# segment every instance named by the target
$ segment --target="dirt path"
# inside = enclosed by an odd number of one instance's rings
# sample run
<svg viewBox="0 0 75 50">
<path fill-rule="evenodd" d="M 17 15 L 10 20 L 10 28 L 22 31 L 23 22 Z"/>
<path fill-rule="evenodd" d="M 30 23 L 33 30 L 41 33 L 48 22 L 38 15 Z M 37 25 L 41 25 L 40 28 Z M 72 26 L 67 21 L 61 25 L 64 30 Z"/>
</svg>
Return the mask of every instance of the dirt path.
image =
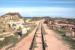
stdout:
<svg viewBox="0 0 75 50">
<path fill-rule="evenodd" d="M 10 48 L 9 50 L 29 50 L 33 37 L 35 32 L 37 28 L 38 27 L 36 27 L 28 36 L 23 39 L 18 43 L 17 43 L 15 47 Z M 37 22 L 37 26 L 38 26 L 39 22 Z"/>
<path fill-rule="evenodd" d="M 57 35 L 54 31 L 49 29 L 46 25 L 47 24 L 43 24 L 44 28 L 46 32 L 45 39 L 48 46 L 47 48 L 46 46 L 46 50 L 69 50 L 71 49 L 67 46 L 69 45 L 63 44 L 65 43 L 61 40 L 58 40 L 60 39 L 56 37 L 60 35 Z"/>
<path fill-rule="evenodd" d="M 32 40 L 36 29 L 26 37 L 20 41 L 20 42 L 16 44 L 16 46 L 10 49 L 8 50 L 12 50 L 11 49 L 14 50 L 29 50 L 29 48 L 31 44 L 31 42 Z"/>
<path fill-rule="evenodd" d="M 67 46 L 69 45 L 67 45 L 61 40 L 59 40 L 58 36 L 60 35 L 57 35 L 54 31 L 49 29 L 45 24 L 43 24 L 46 34 L 44 37 L 46 41 L 45 42 L 47 43 L 48 47 L 46 47 L 46 50 L 69 50 L 71 49 Z M 8 49 L 11 50 L 29 50 L 29 48 L 30 48 L 33 37 L 37 28 L 37 26 L 28 36 L 23 39 L 18 43 L 17 43 L 15 47 Z M 41 33 L 40 28 L 37 33 L 38 33 L 37 36 L 38 34 L 38 38 L 35 38 L 38 40 L 36 40 L 38 44 L 36 45 L 40 46 L 34 50 L 42 50 L 41 43 L 42 43 L 40 38 L 41 36 L 40 31 Z M 38 23 L 39 25 L 39 22 Z"/>
</svg>

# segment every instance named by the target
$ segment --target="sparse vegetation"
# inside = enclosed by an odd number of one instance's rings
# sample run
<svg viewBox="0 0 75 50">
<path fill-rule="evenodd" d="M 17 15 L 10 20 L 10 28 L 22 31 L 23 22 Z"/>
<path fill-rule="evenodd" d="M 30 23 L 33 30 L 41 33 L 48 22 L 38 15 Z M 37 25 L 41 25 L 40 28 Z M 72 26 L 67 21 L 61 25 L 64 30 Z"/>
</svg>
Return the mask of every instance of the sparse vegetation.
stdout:
<svg viewBox="0 0 75 50">
<path fill-rule="evenodd" d="M 56 30 L 57 34 L 58 32 L 60 36 L 61 34 L 62 39 L 67 43 L 70 45 L 71 49 L 75 50 L 75 39 L 74 41 L 71 37 L 64 35 L 67 33 L 64 31 L 60 31 Z"/>
<path fill-rule="evenodd" d="M 18 38 L 17 38 L 14 36 L 10 36 L 8 37 L 4 37 L 6 38 L 2 41 L 0 41 L 0 48 L 1 48 L 7 45 L 11 44 L 15 45 L 16 42 L 18 42 Z"/>
<path fill-rule="evenodd" d="M 18 43 L 19 41 L 25 37 L 28 36 L 31 31 L 35 28 L 35 24 L 26 23 L 26 20 L 30 18 L 22 18 L 22 16 L 19 13 L 7 13 L 7 14 L 1 16 L 1 18 L 0 18 L 0 23 L 1 25 L 0 25 L 0 33 L 1 35 L 0 35 L 0 38 L 4 38 L 4 40 L 3 41 L 0 41 L 0 48 L 1 48 L 10 44 L 12 44 L 14 46 L 15 44 Z M 11 21 L 12 20 L 13 22 L 17 22 L 20 21 L 21 19 L 23 19 L 26 25 L 27 25 L 25 28 L 27 27 L 27 28 L 30 27 L 30 30 L 27 30 L 27 33 L 22 36 L 22 38 L 18 38 L 18 34 L 16 34 L 16 32 L 15 33 L 11 33 L 14 34 L 14 36 L 7 36 L 6 38 L 4 34 L 2 34 L 5 30 L 7 32 L 11 31 L 12 32 L 13 30 L 11 27 L 9 27 L 8 23 L 10 23 L 9 21 Z M 3 21 L 3 20 L 5 20 Z M 6 16 L 7 16 L 7 17 Z M 15 17 L 15 18 L 14 18 Z M 20 19 L 20 20 L 19 19 Z M 22 21 L 23 22 L 23 21 Z M 11 24 L 10 24 L 11 25 Z M 29 24 L 29 25 L 28 25 Z M 7 34 L 8 35 L 8 34 Z M 4 37 L 3 37 L 4 36 Z"/>
</svg>

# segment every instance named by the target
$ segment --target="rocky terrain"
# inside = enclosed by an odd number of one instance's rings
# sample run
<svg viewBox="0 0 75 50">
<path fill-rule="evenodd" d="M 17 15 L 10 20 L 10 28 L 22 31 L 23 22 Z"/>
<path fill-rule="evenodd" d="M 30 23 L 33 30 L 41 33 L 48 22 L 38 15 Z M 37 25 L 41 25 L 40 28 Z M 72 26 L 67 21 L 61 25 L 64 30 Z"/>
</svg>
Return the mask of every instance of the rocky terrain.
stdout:
<svg viewBox="0 0 75 50">
<path fill-rule="evenodd" d="M 23 36 L 27 36 L 28 35 L 28 31 L 29 33 L 34 27 L 34 23 L 32 22 L 28 22 L 30 21 L 26 22 L 24 19 L 26 18 L 24 18 L 18 13 L 7 13 L 1 16 L 0 17 L 0 48 L 1 48 L 7 45 L 16 43 L 21 39 L 17 39 L 20 38 L 18 34 L 16 33 L 19 28 L 22 32 Z M 28 20 L 30 19 L 25 19 Z M 32 25 L 32 23 L 33 23 L 33 24 Z M 14 41 L 14 42 L 13 43 L 13 41 Z"/>
<path fill-rule="evenodd" d="M 18 13 L 8 13 L 6 14 L 1 16 L 0 19 L 0 32 L 7 31 L 11 31 L 11 29 L 8 23 L 8 22 L 12 21 L 16 22 L 14 21 L 19 21 L 20 18 L 21 20 L 21 15 Z"/>
</svg>

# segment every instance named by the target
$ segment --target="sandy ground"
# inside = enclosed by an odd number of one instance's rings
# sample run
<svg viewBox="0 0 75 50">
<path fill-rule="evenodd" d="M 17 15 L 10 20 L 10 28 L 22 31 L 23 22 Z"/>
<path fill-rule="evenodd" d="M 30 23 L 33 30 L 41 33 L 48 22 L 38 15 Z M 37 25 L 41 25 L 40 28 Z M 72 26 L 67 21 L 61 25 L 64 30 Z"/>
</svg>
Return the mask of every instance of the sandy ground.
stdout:
<svg viewBox="0 0 75 50">
<path fill-rule="evenodd" d="M 66 44 L 61 40 L 58 39 L 60 38 L 56 38 L 60 35 L 57 35 L 54 31 L 49 29 L 45 24 L 43 24 L 44 28 L 46 32 L 46 33 L 45 37 L 44 37 L 46 41 L 44 42 L 46 42 L 48 47 L 46 47 L 46 50 L 70 50 L 69 46 Z M 8 49 L 11 50 L 29 50 L 33 37 L 36 29 L 36 27 L 28 36 L 23 39 L 18 43 L 17 43 L 15 47 Z M 38 44 L 37 44 L 38 46 L 39 47 L 34 50 L 42 50 L 41 47 L 41 38 L 40 40 L 41 36 L 40 31 L 41 33 L 40 28 L 37 33 L 38 33 L 38 37 L 37 40 Z M 38 23 L 39 23 L 39 22 L 38 21 Z"/>
<path fill-rule="evenodd" d="M 58 39 L 60 38 L 56 38 L 60 35 L 57 35 L 54 31 L 49 29 L 46 25 L 47 24 L 43 24 L 44 28 L 46 32 L 46 34 L 44 38 L 45 38 L 46 42 L 48 47 L 46 47 L 46 50 L 70 50 L 70 47 L 61 40 Z"/>
<path fill-rule="evenodd" d="M 23 38 L 20 42 L 16 44 L 17 45 L 13 47 L 8 49 L 9 50 L 29 50 L 33 37 L 35 32 L 37 28 L 37 27 L 27 36 L 28 37 Z M 6 50 L 7 46 L 5 47 L 4 47 L 1 49 L 0 50 Z M 35 22 L 37 23 L 37 25 L 38 27 L 38 25 L 40 21 Z"/>
<path fill-rule="evenodd" d="M 12 50 L 29 50 L 33 37 L 37 28 L 37 27 L 28 35 L 28 36 L 23 39 L 17 44 L 16 45 L 13 49 L 12 47 Z M 39 25 L 39 22 L 37 22 L 37 26 Z M 9 48 L 9 50 L 10 50 L 10 49 Z"/>
<path fill-rule="evenodd" d="M 18 43 L 17 43 L 15 47 L 10 48 L 9 50 L 29 50 L 29 48 L 31 44 L 34 34 L 36 29 L 31 32 L 33 33 L 31 33 L 26 37 L 23 39 Z"/>
</svg>

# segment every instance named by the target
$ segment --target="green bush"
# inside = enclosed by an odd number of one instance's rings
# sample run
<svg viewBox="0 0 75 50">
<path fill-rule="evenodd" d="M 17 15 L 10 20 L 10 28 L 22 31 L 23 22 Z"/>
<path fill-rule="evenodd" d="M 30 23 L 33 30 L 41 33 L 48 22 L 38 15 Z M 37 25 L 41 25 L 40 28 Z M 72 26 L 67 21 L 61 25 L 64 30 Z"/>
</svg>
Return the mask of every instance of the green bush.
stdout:
<svg viewBox="0 0 75 50">
<path fill-rule="evenodd" d="M 4 37 L 6 38 L 2 41 L 0 41 L 0 48 L 1 48 L 7 45 L 12 44 L 14 45 L 17 41 L 18 43 L 18 39 L 17 38 L 13 36 L 8 36 L 10 37 Z"/>
</svg>

